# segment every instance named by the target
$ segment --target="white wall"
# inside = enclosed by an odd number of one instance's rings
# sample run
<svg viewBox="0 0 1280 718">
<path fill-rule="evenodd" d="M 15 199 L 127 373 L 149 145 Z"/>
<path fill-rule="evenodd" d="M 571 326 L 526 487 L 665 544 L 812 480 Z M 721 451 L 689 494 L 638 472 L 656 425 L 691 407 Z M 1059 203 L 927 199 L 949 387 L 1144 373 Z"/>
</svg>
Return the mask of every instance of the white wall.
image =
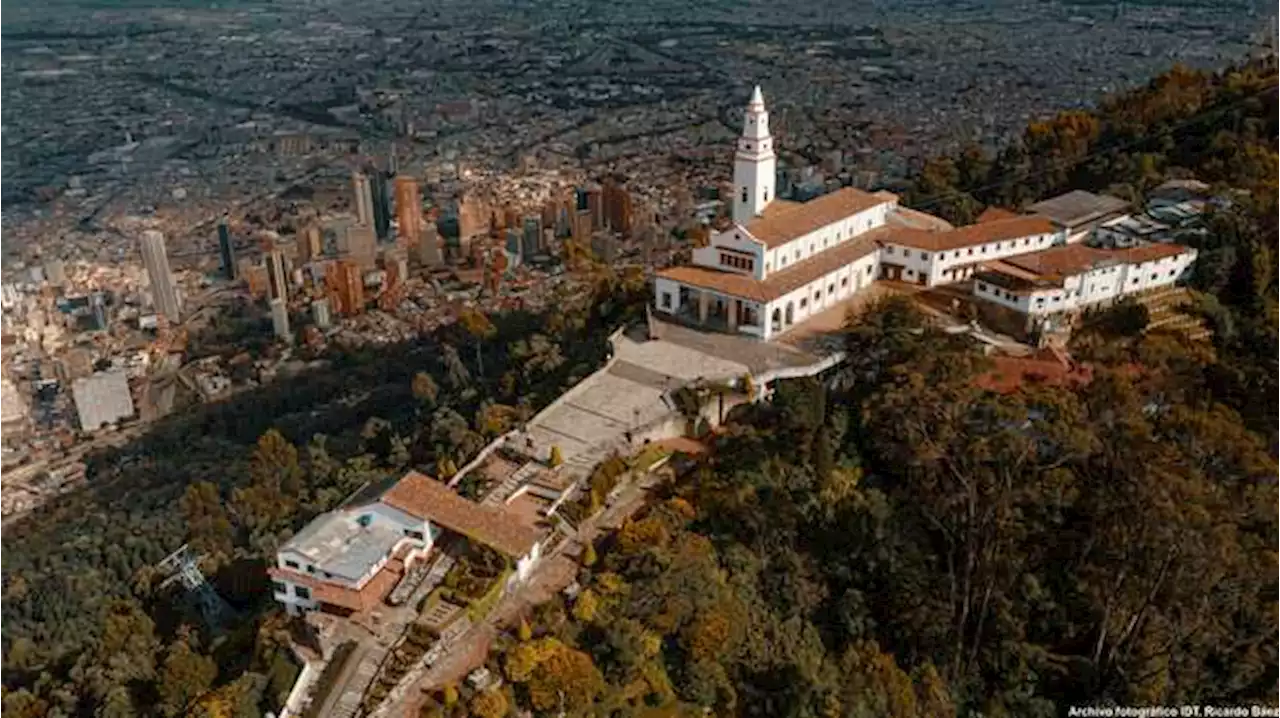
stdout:
<svg viewBox="0 0 1280 718">
<path fill-rule="evenodd" d="M 1170 285 L 1185 277 L 1194 261 L 1196 253 L 1192 250 L 1179 255 L 1143 263 L 1138 265 L 1122 264 L 1096 268 L 1064 278 L 1062 287 L 1037 290 L 1029 294 L 1019 295 L 987 283 L 975 282 L 973 291 L 976 297 L 1028 314 L 1039 316 L 1081 309 L 1117 299 L 1123 296 Z"/>
<path fill-rule="evenodd" d="M 975 246 L 939 251 L 933 251 L 887 243 L 882 252 L 884 262 L 904 266 L 902 281 L 918 283 L 920 274 L 924 274 L 928 286 L 961 281 L 973 273 L 973 265 L 984 260 L 991 260 L 1039 251 L 1064 242 L 1064 237 L 1057 233 L 1045 233 L 995 241 Z"/>
<path fill-rule="evenodd" d="M 680 291 L 681 284 L 675 281 L 657 276 L 655 279 L 655 290 L 654 305 L 657 311 L 665 313 L 674 314 L 680 310 Z M 664 294 L 670 295 L 670 306 L 663 306 L 663 300 Z"/>
<path fill-rule="evenodd" d="M 764 262 L 765 250 L 763 244 L 755 240 L 750 234 L 740 227 L 735 225 L 729 229 L 713 235 L 709 246 L 694 249 L 692 255 L 692 264 L 752 276 L 760 281 L 765 278 Z M 750 272 L 722 264 L 720 256 L 720 247 L 738 252 L 749 254 L 754 261 L 754 270 Z"/>
<path fill-rule="evenodd" d="M 832 307 L 871 285 L 875 280 L 879 264 L 879 256 L 876 251 L 858 260 L 823 276 L 767 304 L 762 316 L 765 332 L 765 339 L 769 339 L 781 332 L 774 332 L 772 317 L 775 310 L 779 311 L 782 319 L 782 332 L 814 315 Z M 786 309 L 789 304 L 792 308 L 792 323 L 786 323 Z"/>
<path fill-rule="evenodd" d="M 406 545 L 414 547 L 405 564 L 429 553 L 435 537 L 439 535 L 440 529 L 422 520 L 382 503 L 375 503 L 370 505 L 344 511 L 339 515 L 321 516 L 317 520 L 351 521 L 362 515 L 370 515 L 372 523 L 383 525 L 400 533 L 404 537 L 393 545 L 389 553 L 370 566 L 364 574 L 354 581 L 347 578 L 325 573 L 303 554 L 286 547 L 277 552 L 277 568 L 288 571 L 296 571 L 317 580 L 358 591 L 386 565 L 391 556 Z M 274 578 L 275 582 L 284 584 L 285 592 L 273 589 L 274 598 L 291 609 L 312 610 L 316 605 L 313 599 L 297 597 L 297 587 L 302 584 L 283 578 Z M 405 531 L 420 531 L 424 538 L 420 540 L 407 535 Z"/>
</svg>

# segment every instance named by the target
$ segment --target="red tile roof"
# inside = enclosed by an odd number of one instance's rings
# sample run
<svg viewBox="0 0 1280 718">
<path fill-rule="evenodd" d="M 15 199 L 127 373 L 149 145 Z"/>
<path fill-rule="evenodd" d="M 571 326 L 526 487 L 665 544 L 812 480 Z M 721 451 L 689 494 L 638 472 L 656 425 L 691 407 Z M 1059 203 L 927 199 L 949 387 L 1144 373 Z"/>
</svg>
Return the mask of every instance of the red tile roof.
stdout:
<svg viewBox="0 0 1280 718">
<path fill-rule="evenodd" d="M 768 302 L 781 297 L 876 251 L 878 247 L 876 240 L 885 236 L 885 228 L 879 228 L 838 244 L 815 255 L 781 270 L 771 272 L 763 282 L 749 276 L 693 265 L 673 267 L 658 272 L 656 276 L 700 288 L 713 290 L 728 295 L 759 302 Z"/>
<path fill-rule="evenodd" d="M 1014 218 L 1020 215 L 1010 210 L 996 206 L 991 206 L 984 210 L 975 220 L 975 224 L 980 224 L 993 221 Z"/>
<path fill-rule="evenodd" d="M 771 204 L 762 215 L 747 223 L 745 229 L 754 237 L 771 249 L 778 247 L 821 228 L 875 206 L 896 201 L 896 196 L 886 192 L 873 194 L 851 187 L 846 187 L 804 203 L 789 203 L 776 209 Z"/>
<path fill-rule="evenodd" d="M 380 497 L 383 503 L 416 517 L 428 520 L 452 531 L 459 533 L 512 557 L 519 558 L 528 554 L 540 537 L 540 532 L 530 526 L 520 523 L 516 517 L 502 510 L 480 505 L 459 495 L 443 483 L 416 472 L 410 472 Z"/>
<path fill-rule="evenodd" d="M 1046 218 L 1031 216 L 1016 216 L 1011 218 L 991 220 L 980 224 L 969 225 L 948 231 L 907 230 L 896 230 L 885 242 L 928 251 L 945 251 L 1037 235 L 1050 234 L 1055 231 L 1054 225 Z"/>
<path fill-rule="evenodd" d="M 1140 264 L 1178 255 L 1189 250 L 1184 246 L 1170 244 L 1153 244 L 1127 249 L 1105 249 L 1089 247 L 1081 243 L 1057 246 L 1031 253 L 1004 258 L 1001 262 L 1043 279 L 1076 275 L 1100 266 L 1126 264 Z M 991 266 L 992 269 L 1000 270 L 999 266 Z"/>
</svg>

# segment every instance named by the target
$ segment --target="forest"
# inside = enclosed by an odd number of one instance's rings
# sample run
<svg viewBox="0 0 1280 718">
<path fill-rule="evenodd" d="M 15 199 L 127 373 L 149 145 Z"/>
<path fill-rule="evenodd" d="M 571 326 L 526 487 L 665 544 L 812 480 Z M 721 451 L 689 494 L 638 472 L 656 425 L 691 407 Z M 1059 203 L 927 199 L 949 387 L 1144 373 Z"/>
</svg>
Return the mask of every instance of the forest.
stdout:
<svg viewBox="0 0 1280 718">
<path fill-rule="evenodd" d="M 1012 395 L 986 391 L 973 379 L 988 369 L 986 359 L 963 341 L 932 327 L 909 301 L 895 297 L 878 306 L 848 334 L 850 389 L 836 390 L 810 378 L 783 384 L 771 402 L 740 407 L 715 439 L 713 456 L 657 497 L 646 512 L 583 552 L 576 596 L 542 604 L 500 641 L 487 666 L 506 683 L 487 692 L 451 685 L 422 710 L 423 718 L 503 715 L 512 706 L 542 715 L 639 716 L 701 715 L 930 718 L 972 716 L 1036 718 L 1064 715 L 1069 705 L 1274 705 L 1277 672 L 1276 465 L 1262 438 L 1247 429 L 1238 413 L 1214 400 L 1204 372 L 1212 359 L 1159 332 L 1108 337 L 1115 350 L 1094 360 L 1094 381 L 1077 389 L 1029 384 Z"/>
<path fill-rule="evenodd" d="M 1177 67 L 1141 88 L 1041 123 L 993 156 L 976 149 L 925 164 L 904 202 L 963 222 L 990 205 L 1014 207 L 1075 187 L 1135 197 L 1167 177 L 1194 176 L 1232 193 L 1232 206 L 1213 212 L 1194 280 L 1201 311 L 1214 330 L 1212 347 L 1187 346 L 1172 337 L 1104 324 L 1077 337 L 1071 351 L 1095 366 L 1093 382 L 1073 389 L 1031 385 L 1011 395 L 985 393 L 972 383 L 985 360 L 899 301 L 882 305 L 846 332 L 851 360 L 837 391 L 803 380 L 730 417 L 712 457 L 635 521 L 586 551 L 577 600 L 548 603 L 513 631 L 490 659 L 506 686 L 482 695 L 451 687 L 427 713 L 500 717 L 517 706 L 540 714 L 633 715 L 958 716 L 1052 716 L 1077 703 L 1274 703 L 1277 665 L 1276 366 L 1276 65 L 1272 57 L 1209 74 Z M 286 648 L 290 628 L 270 604 L 264 567 L 277 544 L 363 483 L 412 466 L 446 479 L 484 444 L 599 365 L 610 330 L 643 314 L 645 278 L 575 258 L 576 270 L 593 274 L 592 290 L 563 298 L 548 316 L 471 314 L 419 343 L 338 355 L 333 366 L 167 420 L 135 444 L 93 458 L 88 486 L 4 528 L 3 707 L 15 716 L 256 716 L 278 708 L 298 669 Z M 204 556 L 202 567 L 234 613 L 224 626 L 206 627 L 178 587 L 163 588 L 155 563 L 186 541 Z"/>
<path fill-rule="evenodd" d="M 445 480 L 487 443 L 542 407 L 603 362 L 611 328 L 635 319 L 644 306 L 644 278 L 634 271 L 616 271 L 583 257 L 574 269 L 588 279 L 582 290 L 561 297 L 546 315 L 465 313 L 456 324 L 414 343 L 335 354 L 331 368 L 290 378 L 159 423 L 129 447 L 92 457 L 87 486 L 5 526 L 3 603 L 4 710 L 15 716 L 258 716 L 280 709 L 299 669 L 287 648 L 291 630 L 271 601 L 266 568 L 277 546 L 319 513 L 331 509 L 363 484 L 413 467 Z M 164 587 L 156 563 L 187 541 L 203 557 L 201 568 L 232 611 L 221 626 L 207 627 L 180 585 Z"/>
</svg>

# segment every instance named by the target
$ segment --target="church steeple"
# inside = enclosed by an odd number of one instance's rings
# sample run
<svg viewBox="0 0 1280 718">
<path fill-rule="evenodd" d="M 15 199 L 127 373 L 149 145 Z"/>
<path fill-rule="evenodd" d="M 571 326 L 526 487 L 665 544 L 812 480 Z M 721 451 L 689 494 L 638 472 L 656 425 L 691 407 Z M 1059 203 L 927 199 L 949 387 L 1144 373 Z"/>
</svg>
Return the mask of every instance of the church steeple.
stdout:
<svg viewBox="0 0 1280 718">
<path fill-rule="evenodd" d="M 776 159 L 768 124 L 768 115 L 760 87 L 756 85 L 746 109 L 742 135 L 739 140 L 735 160 L 734 178 L 735 192 L 733 212 L 734 221 L 744 225 L 763 211 L 774 198 L 776 175 Z"/>
</svg>

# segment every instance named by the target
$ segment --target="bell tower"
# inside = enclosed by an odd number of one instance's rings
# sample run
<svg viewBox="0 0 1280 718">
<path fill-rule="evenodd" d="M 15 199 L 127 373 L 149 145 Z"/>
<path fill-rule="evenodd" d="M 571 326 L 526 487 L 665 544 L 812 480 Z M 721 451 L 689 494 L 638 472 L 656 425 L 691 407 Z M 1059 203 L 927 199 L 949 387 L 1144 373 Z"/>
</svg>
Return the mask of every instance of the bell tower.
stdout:
<svg viewBox="0 0 1280 718">
<path fill-rule="evenodd" d="M 772 138 L 769 131 L 768 116 L 760 87 L 756 85 L 746 110 L 743 131 L 735 154 L 733 219 L 736 223 L 745 224 L 761 213 L 775 197 L 776 163 Z"/>
</svg>

